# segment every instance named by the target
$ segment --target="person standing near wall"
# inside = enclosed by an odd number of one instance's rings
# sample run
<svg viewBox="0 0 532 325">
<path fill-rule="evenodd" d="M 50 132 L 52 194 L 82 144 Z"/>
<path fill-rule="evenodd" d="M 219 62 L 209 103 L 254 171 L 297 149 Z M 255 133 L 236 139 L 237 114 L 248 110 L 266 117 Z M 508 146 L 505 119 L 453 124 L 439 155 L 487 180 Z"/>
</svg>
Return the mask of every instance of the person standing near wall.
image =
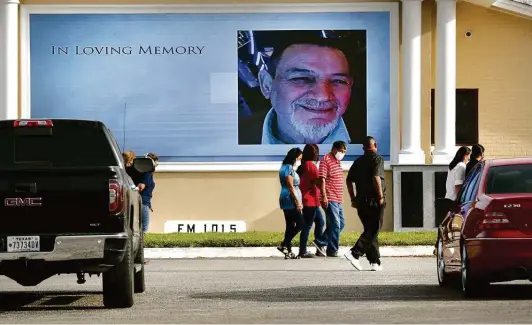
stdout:
<svg viewBox="0 0 532 325">
<path fill-rule="evenodd" d="M 469 164 L 471 153 L 471 149 L 465 146 L 461 146 L 457 151 L 453 159 L 449 164 L 446 181 L 446 194 L 444 199 L 437 199 L 436 204 L 436 210 L 442 221 L 444 219 L 446 214 L 450 211 L 450 207 L 453 202 L 457 200 L 457 196 L 461 188 L 467 177 L 467 167 Z M 437 241 L 436 241 L 434 250 L 432 255 L 436 255 Z M 482 146 L 481 146 L 474 150 L 484 151 Z"/>
<path fill-rule="evenodd" d="M 470 157 L 471 151 L 472 150 L 465 146 L 461 146 L 457 151 L 453 159 L 450 163 L 448 168 L 448 172 L 446 182 L 446 194 L 445 198 L 452 201 L 456 201 L 458 192 L 459 192 L 465 180 L 466 176 L 466 167 Z"/>
<path fill-rule="evenodd" d="M 307 243 L 312 225 L 315 224 L 313 245 L 316 247 L 316 256 L 325 256 L 327 252 L 323 249 L 327 244 L 324 237 L 324 229 L 325 221 L 320 208 L 320 191 L 318 186 L 320 182 L 318 169 L 316 164 L 319 160 L 319 147 L 315 144 L 308 144 L 303 148 L 302 164 L 297 171 L 301 179 L 300 188 L 302 193 L 303 205 L 303 216 L 304 222 L 300 237 L 300 247 L 299 256 L 303 258 L 314 257 L 311 253 L 307 252 Z"/>
<path fill-rule="evenodd" d="M 139 185 L 139 190 L 142 200 L 142 222 L 143 232 L 145 233 L 148 231 L 150 219 L 150 211 L 153 212 L 152 204 L 151 202 L 155 185 L 153 173 L 143 173 Z M 144 157 L 152 159 L 157 168 L 159 158 L 156 154 L 152 153 L 147 153 Z"/>
<path fill-rule="evenodd" d="M 382 225 L 385 206 L 386 206 L 385 195 L 386 189 L 384 177 L 384 159 L 377 152 L 377 143 L 373 137 L 369 136 L 365 140 L 363 146 L 364 154 L 354 161 L 348 173 L 346 183 L 351 201 L 351 206 L 357 209 L 364 230 L 354 246 L 348 251 L 344 255 L 358 271 L 362 269 L 359 258 L 365 254 L 370 264 L 372 271 L 379 271 L 382 269 L 381 265 L 379 248 L 378 243 L 378 235 Z M 353 184 L 355 184 L 356 190 L 356 196 L 354 191 Z"/>
<path fill-rule="evenodd" d="M 342 141 L 335 141 L 330 152 L 324 156 L 320 163 L 319 168 L 321 204 L 326 214 L 326 231 L 328 242 L 326 253 L 327 257 L 336 257 L 338 254 L 340 235 L 344 227 L 345 223 L 342 204 L 343 192 L 343 171 L 341 165 L 341 161 L 345 156 L 347 149 L 347 144 Z"/>
</svg>

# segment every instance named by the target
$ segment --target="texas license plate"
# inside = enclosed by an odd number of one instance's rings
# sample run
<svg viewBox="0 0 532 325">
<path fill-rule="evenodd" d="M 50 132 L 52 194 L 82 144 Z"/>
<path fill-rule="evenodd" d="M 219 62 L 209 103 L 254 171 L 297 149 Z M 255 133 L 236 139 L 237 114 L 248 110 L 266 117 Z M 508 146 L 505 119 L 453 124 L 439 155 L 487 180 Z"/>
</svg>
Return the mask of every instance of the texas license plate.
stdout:
<svg viewBox="0 0 532 325">
<path fill-rule="evenodd" d="M 40 236 L 7 236 L 7 252 L 36 252 L 40 251 Z"/>
</svg>

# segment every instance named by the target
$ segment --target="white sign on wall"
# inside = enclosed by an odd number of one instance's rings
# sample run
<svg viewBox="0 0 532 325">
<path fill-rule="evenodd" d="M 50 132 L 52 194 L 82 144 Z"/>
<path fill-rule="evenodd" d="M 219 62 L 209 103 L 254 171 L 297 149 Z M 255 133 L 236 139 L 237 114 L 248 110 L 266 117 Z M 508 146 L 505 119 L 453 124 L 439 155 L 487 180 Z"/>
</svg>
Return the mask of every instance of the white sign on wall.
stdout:
<svg viewBox="0 0 532 325">
<path fill-rule="evenodd" d="M 170 221 L 166 221 L 164 227 L 164 233 L 198 233 L 215 232 L 219 233 L 238 232 L 246 232 L 246 221 L 202 221 L 180 220 L 172 220 Z"/>
</svg>

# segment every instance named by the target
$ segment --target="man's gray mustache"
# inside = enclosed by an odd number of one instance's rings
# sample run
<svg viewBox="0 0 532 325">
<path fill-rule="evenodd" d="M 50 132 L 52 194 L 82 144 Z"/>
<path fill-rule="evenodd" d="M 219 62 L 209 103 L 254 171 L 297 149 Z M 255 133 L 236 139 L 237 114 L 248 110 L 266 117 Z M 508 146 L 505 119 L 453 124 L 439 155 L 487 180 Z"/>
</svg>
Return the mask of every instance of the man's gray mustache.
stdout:
<svg viewBox="0 0 532 325">
<path fill-rule="evenodd" d="M 302 102 L 296 103 L 296 105 L 303 106 L 307 107 L 311 109 L 317 109 L 315 110 L 321 109 L 326 110 L 331 109 L 335 109 L 338 107 L 337 103 L 331 102 L 327 102 L 309 101 L 304 101 L 306 102 Z"/>
</svg>

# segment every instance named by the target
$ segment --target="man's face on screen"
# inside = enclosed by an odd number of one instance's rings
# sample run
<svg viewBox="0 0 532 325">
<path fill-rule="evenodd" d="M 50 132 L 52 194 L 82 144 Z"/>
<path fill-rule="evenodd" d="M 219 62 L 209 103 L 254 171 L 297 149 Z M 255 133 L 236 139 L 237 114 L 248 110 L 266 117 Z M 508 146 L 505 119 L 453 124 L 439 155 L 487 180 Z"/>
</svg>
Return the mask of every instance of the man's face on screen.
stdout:
<svg viewBox="0 0 532 325">
<path fill-rule="evenodd" d="M 321 143 L 336 127 L 340 118 L 345 112 L 350 100 L 352 83 L 348 62 L 345 56 L 340 50 L 316 45 L 292 45 L 284 51 L 278 63 L 275 77 L 272 82 L 270 100 L 277 114 L 277 122 L 280 135 L 297 143 Z"/>
</svg>

